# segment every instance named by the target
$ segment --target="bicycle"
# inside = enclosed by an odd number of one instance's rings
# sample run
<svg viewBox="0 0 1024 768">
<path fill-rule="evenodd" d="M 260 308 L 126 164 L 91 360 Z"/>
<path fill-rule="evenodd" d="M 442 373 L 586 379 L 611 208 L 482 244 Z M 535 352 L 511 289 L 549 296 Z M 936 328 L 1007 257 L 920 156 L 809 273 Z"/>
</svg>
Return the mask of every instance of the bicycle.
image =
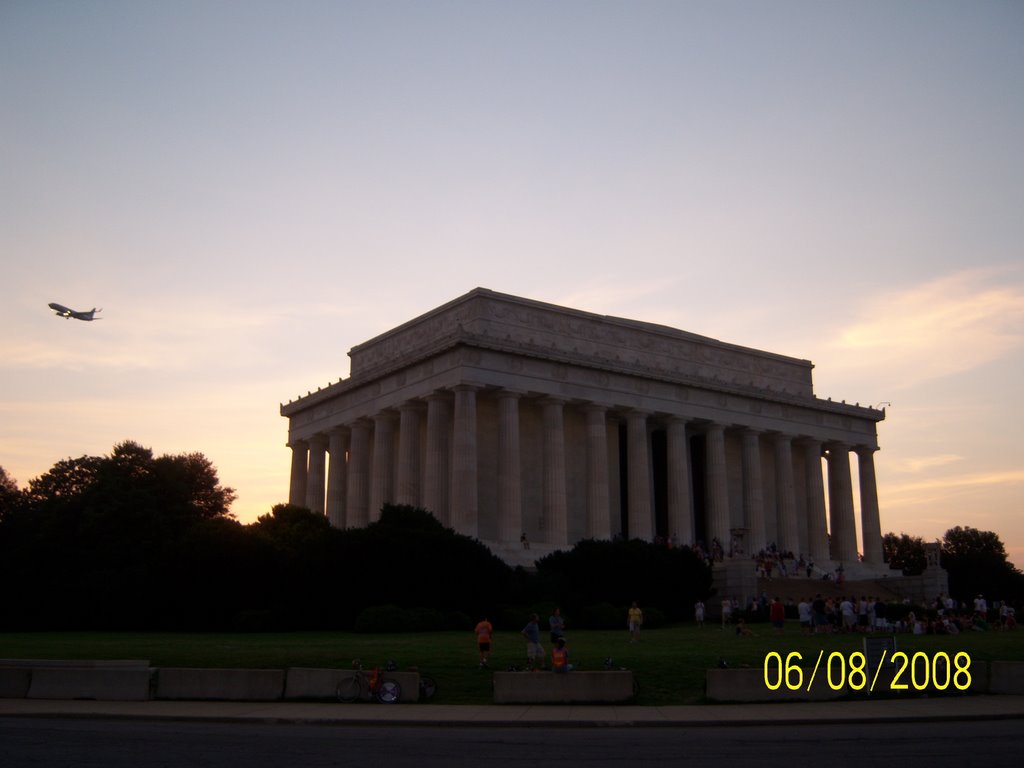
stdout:
<svg viewBox="0 0 1024 768">
<path fill-rule="evenodd" d="M 366 699 L 375 700 L 383 704 L 393 704 L 399 701 L 402 693 L 400 684 L 396 680 L 385 678 L 379 666 L 368 671 L 364 670 L 361 661 L 357 659 L 353 662 L 354 675 L 342 679 L 338 685 L 336 691 L 338 700 L 345 703 L 349 703 Z"/>
<path fill-rule="evenodd" d="M 419 697 L 421 701 L 428 701 L 434 698 L 437 691 L 437 683 L 431 676 L 421 675 L 419 682 Z"/>
</svg>

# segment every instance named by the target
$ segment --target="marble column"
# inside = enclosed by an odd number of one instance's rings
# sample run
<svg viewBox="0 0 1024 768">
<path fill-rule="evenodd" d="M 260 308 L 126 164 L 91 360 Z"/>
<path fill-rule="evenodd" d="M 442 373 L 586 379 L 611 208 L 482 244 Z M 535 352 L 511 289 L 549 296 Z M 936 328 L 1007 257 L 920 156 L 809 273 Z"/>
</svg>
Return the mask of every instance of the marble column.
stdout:
<svg viewBox="0 0 1024 768">
<path fill-rule="evenodd" d="M 587 442 L 587 536 L 597 540 L 607 540 L 611 538 L 611 528 L 609 494 L 608 434 L 607 409 L 599 405 L 589 405 L 585 407 Z"/>
<path fill-rule="evenodd" d="M 420 414 L 420 405 L 413 403 L 405 403 L 399 407 L 400 418 L 399 426 L 397 488 L 395 498 L 398 504 L 416 506 L 420 505 L 420 440 L 419 436 Z"/>
<path fill-rule="evenodd" d="M 369 514 L 370 523 L 379 520 L 383 505 L 394 501 L 393 481 L 394 465 L 393 453 L 394 449 L 394 416 L 386 411 L 373 416 L 374 426 L 372 468 Z"/>
<path fill-rule="evenodd" d="M 350 442 L 348 468 L 346 510 L 346 525 L 351 528 L 365 527 L 369 522 L 369 462 L 371 422 L 362 418 L 350 426 Z"/>
<path fill-rule="evenodd" d="M 831 544 L 831 554 L 833 559 L 840 562 L 851 563 L 857 561 L 856 533 L 849 454 L 850 446 L 842 443 L 831 443 L 829 447 L 828 469 L 829 473 L 829 501 Z"/>
<path fill-rule="evenodd" d="M 292 450 L 289 495 L 289 504 L 300 507 L 305 505 L 306 499 L 308 468 L 308 445 L 305 441 L 297 440 L 289 444 Z"/>
<path fill-rule="evenodd" d="M 743 462 L 743 493 L 745 518 L 748 530 L 746 548 L 748 555 L 756 554 L 767 547 L 763 492 L 763 483 L 760 448 L 760 431 L 747 428 L 742 432 Z"/>
<path fill-rule="evenodd" d="M 337 428 L 330 431 L 328 451 L 330 457 L 327 482 L 327 512 L 331 525 L 337 528 L 345 528 L 346 523 L 345 506 L 346 497 L 347 463 L 346 456 L 349 444 L 349 434 L 347 429 Z"/>
<path fill-rule="evenodd" d="M 830 556 L 826 522 L 825 497 L 821 463 L 822 447 L 820 441 L 809 440 L 804 444 L 806 471 L 808 553 L 810 558 L 818 564 L 828 560 Z"/>
<path fill-rule="evenodd" d="M 545 542 L 564 548 L 568 542 L 568 511 L 566 489 L 566 470 L 563 401 L 555 398 L 547 398 L 542 401 L 543 412 L 544 482 L 544 500 Z"/>
<path fill-rule="evenodd" d="M 797 517 L 791 436 L 779 434 L 774 437 L 777 516 L 777 525 L 779 533 L 778 547 L 783 552 L 790 552 L 796 555 L 801 554 L 801 549 Z"/>
<path fill-rule="evenodd" d="M 450 431 L 450 406 L 448 396 L 440 393 L 427 396 L 427 440 L 425 460 L 423 504 L 443 525 L 450 525 L 449 491 L 450 469 L 449 459 Z"/>
<path fill-rule="evenodd" d="M 315 435 L 309 442 L 309 458 L 305 506 L 313 512 L 321 515 L 325 513 L 326 455 L 327 449 L 327 438 L 322 435 Z"/>
<path fill-rule="evenodd" d="M 650 445 L 647 428 L 647 412 L 631 411 L 627 415 L 627 453 L 628 469 L 627 474 L 628 490 L 628 537 L 650 542 L 654 540 L 654 531 L 653 508 L 651 496 L 651 478 Z"/>
<path fill-rule="evenodd" d="M 519 393 L 505 390 L 497 393 L 498 409 L 498 466 L 497 471 L 498 541 L 506 543 L 517 542 L 523 531 L 520 440 Z"/>
<path fill-rule="evenodd" d="M 478 535 L 477 409 L 476 402 L 476 386 L 460 385 L 453 388 L 455 393 L 453 423 L 451 526 L 457 532 L 474 538 Z"/>
<path fill-rule="evenodd" d="M 726 462 L 725 430 L 722 424 L 709 424 L 706 430 L 706 492 L 708 547 L 713 549 L 713 540 L 717 539 L 724 553 L 728 554 L 731 542 L 731 524 L 728 494 L 728 482 Z"/>
<path fill-rule="evenodd" d="M 883 564 L 882 540 L 876 478 L 873 456 L 876 449 L 865 446 L 858 446 L 856 450 L 859 463 L 859 477 L 861 508 L 861 529 L 862 533 L 864 562 L 872 564 Z"/>
<path fill-rule="evenodd" d="M 666 435 L 667 493 L 668 532 L 670 540 L 675 539 L 680 546 L 692 546 L 694 542 L 694 526 L 691 483 L 690 461 L 685 419 L 678 417 L 671 417 L 668 422 Z"/>
</svg>

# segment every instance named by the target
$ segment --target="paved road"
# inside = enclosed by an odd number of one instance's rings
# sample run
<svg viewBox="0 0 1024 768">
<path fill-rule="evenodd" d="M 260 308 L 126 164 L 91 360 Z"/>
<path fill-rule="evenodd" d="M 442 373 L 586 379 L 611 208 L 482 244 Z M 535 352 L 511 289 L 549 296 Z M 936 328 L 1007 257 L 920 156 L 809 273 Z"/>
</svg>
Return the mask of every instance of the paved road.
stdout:
<svg viewBox="0 0 1024 768">
<path fill-rule="evenodd" d="M 403 768 L 515 767 L 570 766 L 665 766 L 679 764 L 725 768 L 820 765 L 830 768 L 884 768 L 935 768 L 939 766 L 1019 766 L 1022 749 L 1020 720 L 827 724 L 789 724 L 718 727 L 617 727 L 603 728 L 548 727 L 354 726 L 207 722 L 0 718 L 0 766 L 7 768 L 70 766 L 77 768 L 138 768 L 142 766 L 230 766 L 234 768 L 349 766 L 385 766 Z"/>
</svg>

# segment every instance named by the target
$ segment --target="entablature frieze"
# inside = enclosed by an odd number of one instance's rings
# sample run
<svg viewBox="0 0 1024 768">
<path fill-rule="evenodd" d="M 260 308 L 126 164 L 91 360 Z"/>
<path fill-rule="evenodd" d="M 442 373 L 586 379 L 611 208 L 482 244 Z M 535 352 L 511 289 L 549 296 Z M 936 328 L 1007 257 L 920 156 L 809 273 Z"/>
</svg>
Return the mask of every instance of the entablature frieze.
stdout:
<svg viewBox="0 0 1024 768">
<path fill-rule="evenodd" d="M 463 350 L 455 348 L 433 359 L 367 382 L 348 380 L 341 386 L 317 393 L 316 397 L 290 404 L 290 433 L 296 437 L 307 436 L 386 409 L 395 409 L 410 401 L 423 400 L 437 392 L 451 392 L 458 384 L 480 387 L 482 396 L 491 396 L 502 390 L 515 390 L 525 398 L 558 397 L 575 407 L 592 402 L 601 403 L 611 411 L 641 409 L 655 414 L 681 417 L 694 422 L 719 422 L 729 427 L 746 427 L 797 434 L 812 434 L 823 440 L 839 440 L 876 447 L 875 423 L 880 413 L 858 408 L 864 415 L 857 417 L 811 397 L 800 404 L 756 397 L 749 394 L 723 392 L 659 379 L 645 379 L 638 388 L 636 376 L 579 366 L 565 366 L 565 376 L 557 379 L 550 376 L 552 361 L 517 356 L 518 366 L 508 366 L 510 354 L 490 349 Z"/>
</svg>

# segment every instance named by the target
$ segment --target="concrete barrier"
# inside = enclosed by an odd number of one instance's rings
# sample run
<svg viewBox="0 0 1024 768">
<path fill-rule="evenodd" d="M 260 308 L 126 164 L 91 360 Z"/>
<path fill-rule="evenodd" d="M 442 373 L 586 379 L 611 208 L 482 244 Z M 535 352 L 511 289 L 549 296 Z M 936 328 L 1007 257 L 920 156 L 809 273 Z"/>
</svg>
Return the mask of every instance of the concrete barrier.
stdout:
<svg viewBox="0 0 1024 768">
<path fill-rule="evenodd" d="M 86 699 L 104 701 L 143 701 L 151 698 L 151 669 L 111 668 L 44 667 L 31 669 L 31 683 L 26 697 L 30 699 Z"/>
<path fill-rule="evenodd" d="M 283 696 L 285 675 L 284 670 L 254 669 L 214 669 L 162 668 L 157 671 L 155 699 L 182 700 L 268 701 L 280 700 Z"/>
<path fill-rule="evenodd" d="M 706 696 L 710 701 L 725 702 L 826 701 L 841 698 L 849 692 L 845 687 L 837 691 L 833 691 L 821 674 L 821 669 L 808 691 L 812 669 L 803 669 L 802 685 L 796 690 L 789 690 L 784 679 L 777 690 L 771 690 L 766 683 L 764 668 L 742 668 L 740 669 L 711 669 L 706 672 Z M 777 670 L 769 670 L 769 681 L 773 684 L 778 682 Z M 794 684 L 798 681 L 794 672 L 790 679 Z"/>
<path fill-rule="evenodd" d="M 117 701 L 136 701 L 149 699 L 152 673 L 148 660 L 71 660 L 1 659 L 0 664 L 0 698 L 56 699 L 83 699 Z"/>
<path fill-rule="evenodd" d="M 288 668 L 286 675 L 284 698 L 292 700 L 329 699 L 336 700 L 338 686 L 341 681 L 351 677 L 355 674 L 354 670 L 310 668 Z M 385 678 L 398 682 L 402 692 L 399 703 L 414 703 L 418 700 L 420 676 L 418 672 L 396 671 L 382 673 Z"/>
<path fill-rule="evenodd" d="M 802 668 L 802 685 L 796 690 L 789 690 L 785 678 L 776 691 L 767 686 L 779 682 L 779 669 L 770 668 L 766 682 L 764 668 L 722 669 L 708 670 L 706 674 L 706 696 L 710 701 L 725 702 L 826 701 L 850 696 L 859 697 L 871 695 L 869 688 L 874 685 L 873 696 L 886 697 L 945 694 L 998 692 L 990 688 L 987 664 L 975 662 L 970 668 L 971 681 L 967 691 L 960 692 L 954 685 L 955 666 L 950 666 L 948 680 L 945 668 L 939 665 L 933 670 L 934 656 L 929 656 L 929 665 L 927 671 L 919 660 L 915 679 L 909 665 L 901 671 L 902 663 L 898 666 L 887 664 L 875 674 L 875 670 L 869 668 L 861 690 L 852 690 L 849 686 L 849 668 L 844 668 L 843 673 L 847 675 L 841 688 L 833 690 L 829 684 L 827 667 L 823 664 L 811 682 L 812 668 Z M 1024 662 L 995 662 L 1005 664 L 1020 664 L 1020 672 L 1007 672 L 1006 677 L 1009 681 L 1017 673 L 1020 688 L 1004 692 L 1024 692 Z M 891 689 L 892 682 L 907 686 L 907 689 Z M 789 680 L 796 685 L 798 679 L 795 671 Z M 933 672 L 938 675 L 938 686 L 932 676 Z M 914 681 L 925 688 L 915 688 Z"/>
<path fill-rule="evenodd" d="M 494 702 L 498 704 L 598 703 L 619 703 L 629 701 L 635 695 L 632 671 L 618 671 L 574 671 L 566 673 L 542 672 L 495 672 L 493 676 Z"/>
<path fill-rule="evenodd" d="M 6 667 L 0 667 L 0 698 L 26 698 L 28 693 L 31 681 L 31 670 L 26 668 Z"/>
<path fill-rule="evenodd" d="M 999 694 L 1024 694 L 1024 662 L 1016 661 L 992 661 L 989 667 L 989 684 L 988 689 L 990 693 Z"/>
</svg>

